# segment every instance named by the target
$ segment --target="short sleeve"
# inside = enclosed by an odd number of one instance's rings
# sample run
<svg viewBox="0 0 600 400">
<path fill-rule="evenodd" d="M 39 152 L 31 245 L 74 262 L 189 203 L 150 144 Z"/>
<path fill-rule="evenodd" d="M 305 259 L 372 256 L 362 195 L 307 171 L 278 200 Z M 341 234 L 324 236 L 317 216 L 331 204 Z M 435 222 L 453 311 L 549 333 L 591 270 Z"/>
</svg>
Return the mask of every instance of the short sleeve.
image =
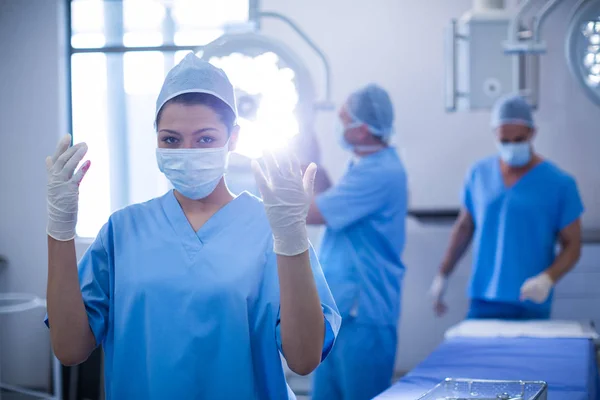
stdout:
<svg viewBox="0 0 600 400">
<path fill-rule="evenodd" d="M 310 254 L 311 266 L 319 295 L 323 312 L 325 323 L 324 341 L 321 360 L 325 359 L 332 349 L 341 325 L 341 317 L 338 310 L 323 273 L 319 262 L 312 245 L 309 250 Z M 285 356 L 283 352 L 281 339 L 280 326 L 280 320 L 278 315 L 276 330 L 276 339 L 279 350 Z"/>
<path fill-rule="evenodd" d="M 576 182 L 573 178 L 569 177 L 566 183 L 563 187 L 560 194 L 562 196 L 560 204 L 559 218 L 558 225 L 559 231 L 561 231 L 579 218 L 582 214 L 584 210 L 584 206 L 582 202 Z"/>
<path fill-rule="evenodd" d="M 82 295 L 88 318 L 88 322 L 93 333 L 97 345 L 102 344 L 105 338 L 108 324 L 109 306 L 109 295 L 110 281 L 109 258 L 108 253 L 104 245 L 106 239 L 107 225 L 105 225 L 79 262 L 78 267 L 79 282 Z M 46 323 L 49 327 L 50 322 L 46 316 Z"/>
<path fill-rule="evenodd" d="M 371 215 L 380 209 L 386 202 L 389 192 L 387 182 L 382 176 L 381 171 L 375 171 L 372 166 L 364 167 L 360 165 L 354 165 L 342 178 L 339 182 L 316 198 L 316 204 L 328 227 L 334 230 L 341 230 Z"/>
<path fill-rule="evenodd" d="M 462 197 L 461 201 L 462 205 L 473 217 L 474 211 L 472 195 L 472 177 L 473 173 L 471 168 L 466 176 L 464 180 L 462 191 Z"/>
</svg>

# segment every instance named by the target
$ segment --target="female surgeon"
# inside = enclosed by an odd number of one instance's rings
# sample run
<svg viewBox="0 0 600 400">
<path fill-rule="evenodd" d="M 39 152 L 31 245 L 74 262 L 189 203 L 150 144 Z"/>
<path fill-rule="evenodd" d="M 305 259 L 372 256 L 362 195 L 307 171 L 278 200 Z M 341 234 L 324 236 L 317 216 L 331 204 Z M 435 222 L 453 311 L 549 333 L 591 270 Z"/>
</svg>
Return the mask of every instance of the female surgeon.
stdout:
<svg viewBox="0 0 600 400">
<path fill-rule="evenodd" d="M 70 136 L 60 141 L 55 155 L 47 159 L 48 178 L 48 321 L 54 353 L 65 364 L 82 363 L 96 346 L 102 345 L 105 356 L 105 382 L 107 399 L 294 399 L 285 381 L 280 352 L 294 372 L 306 375 L 315 369 L 332 347 L 341 319 L 308 239 L 305 222 L 311 199 L 316 166 L 311 166 L 302 177 L 299 164 L 285 152 L 265 154 L 266 177 L 256 162 L 253 169 L 265 203 L 245 192 L 234 198 L 223 180 L 228 153 L 235 148 L 238 132 L 233 88 L 224 72 L 189 53 L 167 76 L 157 101 L 155 119 L 158 147 L 156 151 L 158 166 L 175 188 L 161 197 L 122 209 L 111 216 L 77 266 L 74 241 L 78 201 L 78 186 L 90 165 L 89 160 L 75 173 L 88 148 L 83 142 L 69 148 Z"/>
<path fill-rule="evenodd" d="M 469 288 L 470 306 L 467 318 L 522 319 L 549 319 L 551 310 L 552 289 L 556 282 L 574 267 L 580 255 L 581 237 L 580 217 L 584 209 L 575 180 L 569 175 L 534 151 L 532 144 L 535 129 L 530 105 L 521 96 L 506 96 L 497 102 L 492 112 L 492 127 L 495 132 L 499 155 L 486 158 L 476 163 L 467 174 L 463 196 L 463 208 L 454 227 L 447 252 L 430 290 L 434 301 L 434 310 L 441 315 L 447 310 L 443 298 L 448 277 L 472 240 L 474 245 L 472 274 Z M 555 256 L 555 248 L 557 241 L 561 247 L 560 253 Z"/>
</svg>

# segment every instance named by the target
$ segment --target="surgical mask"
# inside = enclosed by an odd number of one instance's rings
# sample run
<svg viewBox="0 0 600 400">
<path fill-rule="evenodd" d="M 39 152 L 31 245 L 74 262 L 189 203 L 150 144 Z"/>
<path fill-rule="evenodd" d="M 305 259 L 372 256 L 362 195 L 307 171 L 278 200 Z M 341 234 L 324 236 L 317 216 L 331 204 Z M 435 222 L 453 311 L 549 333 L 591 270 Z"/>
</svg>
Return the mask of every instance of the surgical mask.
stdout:
<svg viewBox="0 0 600 400">
<path fill-rule="evenodd" d="M 212 193 L 223 176 L 226 168 L 228 157 L 228 142 L 224 147 L 216 148 L 182 149 L 177 149 L 157 148 L 156 153 L 158 166 L 160 170 L 168 179 L 176 190 L 186 197 L 194 200 L 198 200 L 206 197 Z"/>
<path fill-rule="evenodd" d="M 380 145 L 355 145 L 348 142 L 345 137 L 345 133 L 349 130 L 359 127 L 364 124 L 360 122 L 354 122 L 349 125 L 345 128 L 341 120 L 337 119 L 335 128 L 338 139 L 340 145 L 344 150 L 353 151 L 361 151 L 365 152 L 377 150 L 381 149 L 383 147 Z"/>
<path fill-rule="evenodd" d="M 354 123 L 345 128 L 341 120 L 336 119 L 335 130 L 338 141 L 341 147 L 345 150 L 349 150 L 349 151 L 353 150 L 353 145 L 346 140 L 345 135 L 346 131 L 353 128 L 360 126 L 360 122 L 359 124 Z"/>
<path fill-rule="evenodd" d="M 531 146 L 529 142 L 521 142 L 519 143 L 498 143 L 498 147 L 501 159 L 510 166 L 516 167 L 520 167 L 524 166 L 530 162 L 532 155 L 531 150 Z"/>
</svg>

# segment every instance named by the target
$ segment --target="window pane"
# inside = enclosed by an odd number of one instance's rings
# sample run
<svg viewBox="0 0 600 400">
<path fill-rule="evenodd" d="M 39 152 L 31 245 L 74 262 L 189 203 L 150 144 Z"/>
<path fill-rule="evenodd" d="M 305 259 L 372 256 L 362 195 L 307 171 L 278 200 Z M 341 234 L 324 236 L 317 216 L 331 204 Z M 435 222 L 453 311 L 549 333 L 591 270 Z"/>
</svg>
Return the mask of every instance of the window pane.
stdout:
<svg viewBox="0 0 600 400">
<path fill-rule="evenodd" d="M 71 24 L 73 33 L 102 33 L 104 29 L 103 0 L 73 0 L 71 4 Z"/>
<path fill-rule="evenodd" d="M 215 1 L 183 0 L 173 0 L 173 7 L 172 11 L 174 20 L 180 28 L 220 28 L 229 23 L 244 22 L 248 20 L 249 4 L 249 0 L 225 0 Z"/>
<path fill-rule="evenodd" d="M 164 66 L 164 60 L 163 53 L 154 51 L 156 52 L 133 52 L 124 54 L 124 78 L 125 92 L 129 95 L 147 95 L 156 96 L 159 92 L 165 75 Z"/>
<path fill-rule="evenodd" d="M 215 40 L 223 34 L 223 29 L 206 29 L 204 30 L 181 30 L 176 32 L 174 36 L 174 44 L 179 46 L 192 45 L 192 46 L 196 45 L 200 46 L 205 45 Z"/>
<path fill-rule="evenodd" d="M 159 52 L 136 52 L 125 54 L 124 64 L 125 68 L 125 85 L 127 96 L 127 114 L 126 119 L 128 150 L 127 154 L 129 171 L 129 191 L 130 203 L 136 203 L 146 201 L 163 194 L 168 190 L 169 186 L 168 182 L 157 166 L 155 152 L 157 145 L 156 133 L 154 127 L 154 119 L 156 99 L 169 66 L 165 60 L 172 57 L 172 52 L 170 55 Z"/>
<path fill-rule="evenodd" d="M 156 31 L 160 32 L 165 14 L 165 6 L 158 1 L 152 0 L 123 0 L 123 18 L 125 31 L 129 32 L 138 31 Z"/>
<path fill-rule="evenodd" d="M 111 211 L 110 202 L 111 190 L 109 170 L 109 151 L 107 137 L 107 82 L 106 55 L 98 53 L 72 55 L 72 92 L 73 138 L 75 143 L 86 142 L 89 149 L 85 159 L 91 160 L 91 166 L 82 183 L 80 189 L 79 215 L 77 227 L 77 235 L 85 237 L 94 237 L 102 226 L 106 222 Z"/>
</svg>

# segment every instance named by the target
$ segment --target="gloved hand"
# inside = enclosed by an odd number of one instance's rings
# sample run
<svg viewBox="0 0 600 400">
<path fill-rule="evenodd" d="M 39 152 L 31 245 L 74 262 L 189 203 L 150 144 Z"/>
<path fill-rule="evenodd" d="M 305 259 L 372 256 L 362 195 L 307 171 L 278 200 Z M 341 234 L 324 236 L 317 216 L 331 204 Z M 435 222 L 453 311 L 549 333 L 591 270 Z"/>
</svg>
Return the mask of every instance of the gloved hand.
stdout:
<svg viewBox="0 0 600 400">
<path fill-rule="evenodd" d="M 263 172 L 259 164 L 254 160 L 252 164 L 258 186 L 262 195 L 267 217 L 271 226 L 274 240 L 274 252 L 279 255 L 290 256 L 298 255 L 308 250 L 309 244 L 306 226 L 306 219 L 313 195 L 313 187 L 317 167 L 314 163 L 310 163 L 303 176 L 298 159 L 287 151 L 281 150 L 276 153 L 268 152 L 264 153 L 264 159 L 267 170 L 268 178 Z"/>
<path fill-rule="evenodd" d="M 547 273 L 542 273 L 525 281 L 520 290 L 520 301 L 530 300 L 536 303 L 540 304 L 546 301 L 552 288 L 555 284 Z"/>
<path fill-rule="evenodd" d="M 435 277 L 429 290 L 429 295 L 432 297 L 434 310 L 437 316 L 443 316 L 447 310 L 447 306 L 443 300 L 443 297 L 447 288 L 447 277 L 441 274 L 435 275 Z"/>
<path fill-rule="evenodd" d="M 55 154 L 51 157 L 47 157 L 46 164 L 48 176 L 47 193 L 47 205 L 48 217 L 47 234 L 58 241 L 66 241 L 74 239 L 77 219 L 78 205 L 79 185 L 91 163 L 87 160 L 75 174 L 75 169 L 87 152 L 87 144 L 81 143 L 70 147 L 71 135 L 65 135 L 58 143 Z"/>
</svg>

